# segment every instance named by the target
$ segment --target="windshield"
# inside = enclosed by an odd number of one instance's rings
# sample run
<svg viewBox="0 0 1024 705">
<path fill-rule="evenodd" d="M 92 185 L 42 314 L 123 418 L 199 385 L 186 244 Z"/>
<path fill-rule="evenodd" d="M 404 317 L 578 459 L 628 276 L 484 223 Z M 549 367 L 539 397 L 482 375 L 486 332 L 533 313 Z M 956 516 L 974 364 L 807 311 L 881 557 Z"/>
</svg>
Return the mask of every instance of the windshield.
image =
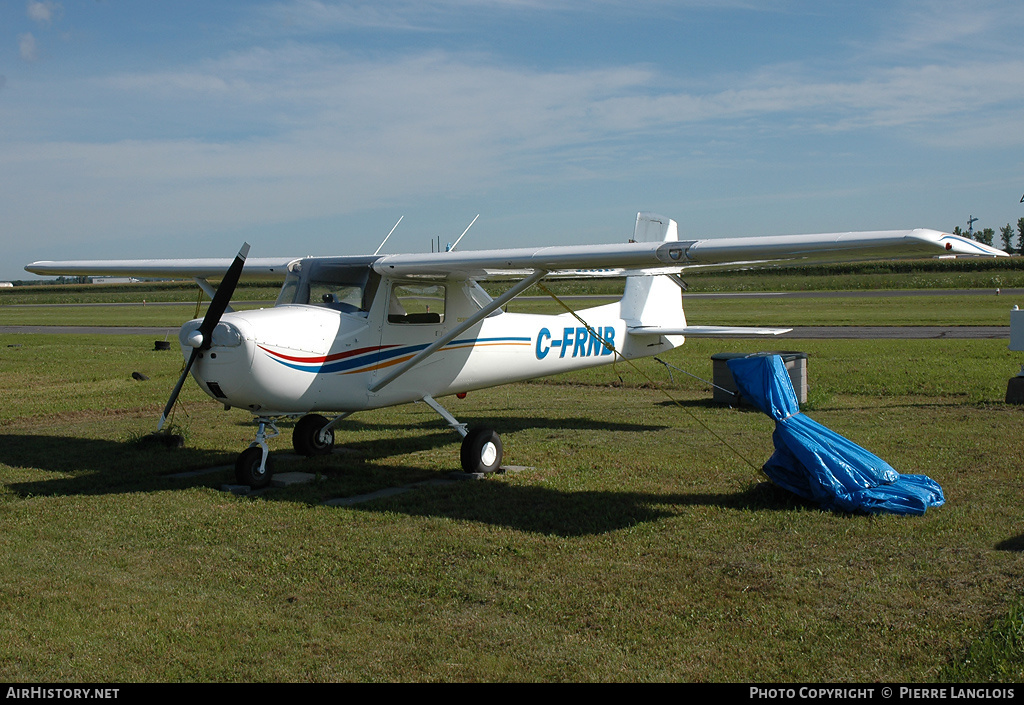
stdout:
<svg viewBox="0 0 1024 705">
<path fill-rule="evenodd" d="M 290 265 L 288 274 L 275 305 L 292 304 L 304 304 L 324 307 L 343 312 L 367 315 L 380 281 L 379 275 L 366 265 L 336 263 L 312 260 L 304 260 Z"/>
</svg>

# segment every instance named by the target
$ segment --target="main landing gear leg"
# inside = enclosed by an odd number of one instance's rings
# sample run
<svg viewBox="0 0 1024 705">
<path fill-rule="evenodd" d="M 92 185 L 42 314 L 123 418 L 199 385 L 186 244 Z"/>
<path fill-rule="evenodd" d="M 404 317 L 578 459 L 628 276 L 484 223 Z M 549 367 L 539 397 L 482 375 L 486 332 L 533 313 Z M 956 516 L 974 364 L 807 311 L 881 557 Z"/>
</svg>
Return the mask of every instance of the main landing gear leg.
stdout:
<svg viewBox="0 0 1024 705">
<path fill-rule="evenodd" d="M 261 417 L 254 419 L 258 425 L 255 441 L 244 451 L 238 457 L 235 464 L 236 479 L 240 484 L 248 485 L 254 489 L 261 489 L 267 487 L 270 483 L 273 470 L 267 441 L 279 435 L 279 431 L 272 419 Z M 268 426 L 271 432 L 267 432 Z"/>
<path fill-rule="evenodd" d="M 302 417 L 295 425 L 292 438 L 295 451 L 300 455 L 308 457 L 331 454 L 334 444 L 334 429 L 340 421 L 350 416 L 352 412 L 347 412 L 335 417 L 330 422 L 324 417 L 317 414 L 308 414 Z"/>
<path fill-rule="evenodd" d="M 494 472 L 500 468 L 502 459 L 502 444 L 499 436 L 493 429 L 481 427 L 467 429 L 466 425 L 458 421 L 429 395 L 424 397 L 423 401 L 447 421 L 449 426 L 461 436 L 463 440 L 460 453 L 462 466 L 464 471 L 471 474 L 480 473 L 488 474 Z"/>
</svg>

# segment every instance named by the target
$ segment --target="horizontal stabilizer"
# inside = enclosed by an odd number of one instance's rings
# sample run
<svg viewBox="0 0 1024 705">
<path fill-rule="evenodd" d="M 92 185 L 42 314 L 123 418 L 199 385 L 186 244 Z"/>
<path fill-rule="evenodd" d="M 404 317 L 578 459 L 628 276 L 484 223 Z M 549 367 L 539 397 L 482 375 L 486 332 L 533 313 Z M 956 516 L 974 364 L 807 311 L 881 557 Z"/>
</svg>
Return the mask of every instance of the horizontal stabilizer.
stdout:
<svg viewBox="0 0 1024 705">
<path fill-rule="evenodd" d="M 686 326 L 674 328 L 650 326 L 637 326 L 627 328 L 628 333 L 634 335 L 678 335 L 694 337 L 728 337 L 775 336 L 790 332 L 793 328 L 765 328 L 730 326 Z"/>
</svg>

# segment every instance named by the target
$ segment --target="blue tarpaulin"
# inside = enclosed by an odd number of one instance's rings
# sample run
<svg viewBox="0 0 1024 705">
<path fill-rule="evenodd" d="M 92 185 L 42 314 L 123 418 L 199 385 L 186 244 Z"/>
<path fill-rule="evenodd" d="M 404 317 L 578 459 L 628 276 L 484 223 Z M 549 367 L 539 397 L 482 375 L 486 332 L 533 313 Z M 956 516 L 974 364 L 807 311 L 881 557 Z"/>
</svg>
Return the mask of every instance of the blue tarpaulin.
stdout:
<svg viewBox="0 0 1024 705">
<path fill-rule="evenodd" d="M 941 487 L 927 476 L 899 474 L 885 461 L 801 413 L 794 389 L 781 358 L 776 355 L 755 355 L 727 361 L 741 395 L 777 422 L 773 437 L 775 451 L 762 470 L 776 484 L 825 508 L 849 512 L 923 514 L 928 507 L 943 505 L 944 497 Z"/>
</svg>

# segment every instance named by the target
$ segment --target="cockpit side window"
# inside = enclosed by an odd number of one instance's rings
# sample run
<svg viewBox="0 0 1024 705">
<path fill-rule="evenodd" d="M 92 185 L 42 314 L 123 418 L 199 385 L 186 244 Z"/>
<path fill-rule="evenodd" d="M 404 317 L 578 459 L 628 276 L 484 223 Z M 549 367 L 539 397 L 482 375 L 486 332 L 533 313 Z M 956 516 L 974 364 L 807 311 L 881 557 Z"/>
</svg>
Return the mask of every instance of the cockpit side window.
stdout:
<svg viewBox="0 0 1024 705">
<path fill-rule="evenodd" d="M 446 292 L 446 288 L 443 284 L 412 282 L 394 282 L 391 287 L 388 305 L 388 322 L 394 324 L 438 324 L 444 322 Z"/>
</svg>

